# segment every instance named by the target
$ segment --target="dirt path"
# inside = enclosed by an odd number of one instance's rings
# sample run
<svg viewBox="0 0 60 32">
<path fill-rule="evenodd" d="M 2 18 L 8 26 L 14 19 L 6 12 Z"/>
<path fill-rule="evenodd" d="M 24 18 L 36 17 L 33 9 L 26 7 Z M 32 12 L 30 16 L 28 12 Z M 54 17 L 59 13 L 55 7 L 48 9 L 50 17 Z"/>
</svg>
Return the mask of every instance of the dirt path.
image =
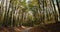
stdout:
<svg viewBox="0 0 60 32">
<path fill-rule="evenodd" d="M 28 27 L 24 28 L 20 27 L 0 27 L 0 32 L 60 32 L 60 23 L 57 23 L 53 24 L 46 25 L 43 27 L 44 26 L 33 27 L 35 28 L 30 27 L 26 28 Z"/>
</svg>

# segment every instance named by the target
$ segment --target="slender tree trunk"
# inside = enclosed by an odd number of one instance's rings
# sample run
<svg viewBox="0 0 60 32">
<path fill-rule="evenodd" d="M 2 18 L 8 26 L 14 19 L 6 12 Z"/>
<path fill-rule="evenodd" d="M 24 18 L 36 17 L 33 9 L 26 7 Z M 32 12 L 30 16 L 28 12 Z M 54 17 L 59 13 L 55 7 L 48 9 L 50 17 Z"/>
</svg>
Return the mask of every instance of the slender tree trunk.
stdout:
<svg viewBox="0 0 60 32">
<path fill-rule="evenodd" d="M 58 18 L 56 12 L 56 8 L 53 0 L 52 1 L 55 12 L 54 10 L 54 14 L 56 23 L 58 22 Z"/>
<path fill-rule="evenodd" d="M 58 9 L 59 14 L 58 12 L 59 15 L 57 16 L 59 17 L 58 20 L 60 20 L 60 9 L 58 0 L 56 0 Z"/>
<path fill-rule="evenodd" d="M 60 15 L 60 9 L 59 5 L 58 0 L 56 0 L 59 12 Z"/>
</svg>

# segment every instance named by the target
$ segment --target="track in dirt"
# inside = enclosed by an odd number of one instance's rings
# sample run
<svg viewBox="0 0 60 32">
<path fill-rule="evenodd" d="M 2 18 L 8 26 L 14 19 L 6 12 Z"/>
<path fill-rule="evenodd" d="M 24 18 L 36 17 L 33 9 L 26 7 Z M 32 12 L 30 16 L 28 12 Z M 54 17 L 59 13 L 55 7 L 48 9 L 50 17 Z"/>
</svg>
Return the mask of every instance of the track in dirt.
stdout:
<svg viewBox="0 0 60 32">
<path fill-rule="evenodd" d="M 26 28 L 26 29 L 19 27 L 0 27 L 0 32 L 25 32 L 23 31 L 27 32 L 25 31 L 30 32 L 60 32 L 60 23 L 57 23 L 53 24 L 45 25 L 44 27 L 40 26 L 29 29 Z"/>
</svg>

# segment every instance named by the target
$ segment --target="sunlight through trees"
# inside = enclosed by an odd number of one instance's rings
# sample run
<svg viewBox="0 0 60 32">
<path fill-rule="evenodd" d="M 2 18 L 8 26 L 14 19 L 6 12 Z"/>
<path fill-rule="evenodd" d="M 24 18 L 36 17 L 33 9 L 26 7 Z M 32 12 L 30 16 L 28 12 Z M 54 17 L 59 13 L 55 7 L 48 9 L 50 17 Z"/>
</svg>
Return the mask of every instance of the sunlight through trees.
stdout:
<svg viewBox="0 0 60 32">
<path fill-rule="evenodd" d="M 58 21 L 60 17 L 60 1 L 58 0 L 0 0 L 0 26 L 33 26 L 43 24 L 55 23 L 58 22 Z"/>
</svg>

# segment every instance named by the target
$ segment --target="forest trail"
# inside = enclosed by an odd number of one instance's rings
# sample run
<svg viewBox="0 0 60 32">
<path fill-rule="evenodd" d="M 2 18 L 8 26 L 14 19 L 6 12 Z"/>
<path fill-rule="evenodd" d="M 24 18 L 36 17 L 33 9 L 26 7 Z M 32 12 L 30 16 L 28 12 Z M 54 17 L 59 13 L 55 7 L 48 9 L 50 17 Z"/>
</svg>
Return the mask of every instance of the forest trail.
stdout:
<svg viewBox="0 0 60 32">
<path fill-rule="evenodd" d="M 53 24 L 45 25 L 44 27 L 40 26 L 36 27 L 28 27 L 24 28 L 18 27 L 0 27 L 0 32 L 60 32 L 60 23 L 57 23 Z"/>
</svg>

